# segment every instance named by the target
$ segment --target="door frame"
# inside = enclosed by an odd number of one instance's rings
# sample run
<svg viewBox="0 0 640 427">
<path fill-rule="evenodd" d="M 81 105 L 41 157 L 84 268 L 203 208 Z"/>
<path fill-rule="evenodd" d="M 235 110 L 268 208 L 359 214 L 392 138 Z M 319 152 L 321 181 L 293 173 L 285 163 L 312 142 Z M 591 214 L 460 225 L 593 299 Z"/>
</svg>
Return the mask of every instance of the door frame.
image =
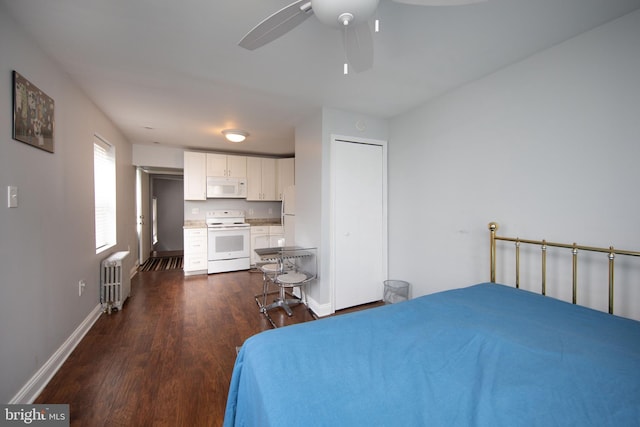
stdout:
<svg viewBox="0 0 640 427">
<path fill-rule="evenodd" d="M 136 200 L 136 225 L 138 244 L 138 262 L 140 266 L 147 260 L 150 254 L 152 245 L 151 242 L 151 230 L 149 225 L 150 211 L 149 200 L 150 202 L 150 177 L 148 172 L 144 168 L 136 167 L 136 191 L 137 195 Z"/>
<path fill-rule="evenodd" d="M 382 234 L 383 238 L 382 247 L 382 267 L 383 279 L 386 279 L 388 275 L 388 181 L 388 154 L 387 141 L 357 137 L 331 134 L 330 139 L 329 159 L 330 163 L 329 204 L 329 270 L 329 281 L 331 308 L 331 312 L 334 313 L 336 309 L 335 292 L 336 279 L 335 275 L 336 255 L 335 244 L 336 240 L 335 231 L 336 220 L 335 197 L 336 174 L 335 167 L 335 146 L 337 142 L 341 142 L 370 145 L 374 145 L 382 147 L 383 164 L 382 173 L 382 217 L 383 227 Z M 383 286 L 382 281 L 380 285 L 382 292 Z"/>
<path fill-rule="evenodd" d="M 153 216 L 152 209 L 153 192 L 152 183 L 152 176 L 164 175 L 169 176 L 174 175 L 184 178 L 184 173 L 182 169 L 155 167 L 136 166 L 136 231 L 138 242 L 138 262 L 141 264 L 149 258 L 153 249 L 152 234 L 152 229 L 153 225 L 152 220 Z M 139 218 L 142 214 L 145 218 Z"/>
</svg>

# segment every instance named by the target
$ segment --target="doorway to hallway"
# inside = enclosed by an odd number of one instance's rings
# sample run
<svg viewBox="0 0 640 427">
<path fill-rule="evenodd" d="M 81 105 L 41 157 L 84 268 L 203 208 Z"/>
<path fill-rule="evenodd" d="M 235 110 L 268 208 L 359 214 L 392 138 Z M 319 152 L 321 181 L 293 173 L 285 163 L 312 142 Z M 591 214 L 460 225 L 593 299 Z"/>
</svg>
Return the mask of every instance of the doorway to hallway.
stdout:
<svg viewBox="0 0 640 427">
<path fill-rule="evenodd" d="M 145 168 L 137 168 L 137 208 L 138 224 L 137 228 L 138 240 L 138 261 L 141 266 L 149 257 L 170 256 L 183 253 L 184 193 L 182 171 L 155 171 Z"/>
<path fill-rule="evenodd" d="M 173 175 L 151 175 L 150 186 L 152 213 L 152 251 L 159 253 L 168 252 L 183 251 L 184 197 L 183 176 Z"/>
</svg>

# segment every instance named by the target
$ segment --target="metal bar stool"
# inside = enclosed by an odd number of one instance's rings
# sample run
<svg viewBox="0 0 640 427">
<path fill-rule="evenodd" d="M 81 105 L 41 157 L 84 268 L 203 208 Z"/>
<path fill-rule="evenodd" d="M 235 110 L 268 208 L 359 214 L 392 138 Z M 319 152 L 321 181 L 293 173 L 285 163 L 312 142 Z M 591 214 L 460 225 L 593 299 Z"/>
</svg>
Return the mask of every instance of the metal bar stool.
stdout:
<svg viewBox="0 0 640 427">
<path fill-rule="evenodd" d="M 288 316 L 292 316 L 290 305 L 295 305 L 303 303 L 307 306 L 304 290 L 304 285 L 312 279 L 306 273 L 292 271 L 276 275 L 274 282 L 279 286 L 279 298 L 272 304 L 265 309 L 269 310 L 271 308 L 280 307 L 284 309 Z M 292 289 L 298 287 L 300 290 L 301 298 L 286 299 L 286 289 L 291 288 Z"/>
<path fill-rule="evenodd" d="M 282 272 L 282 264 L 280 259 L 276 263 L 272 263 L 264 264 L 258 267 L 263 274 L 263 288 L 262 293 L 254 296 L 259 308 L 261 313 L 265 313 L 267 309 L 267 298 L 269 294 L 274 294 L 278 292 L 269 292 L 269 283 L 273 283 L 276 276 Z"/>
<path fill-rule="evenodd" d="M 315 316 L 308 306 L 304 286 L 317 278 L 316 248 L 286 247 L 276 248 L 256 249 L 256 253 L 269 264 L 263 265 L 263 291 L 261 300 L 258 304 L 261 311 L 270 322 L 273 327 L 277 327 L 270 315 L 269 311 L 276 308 L 282 308 L 290 318 L 293 314 L 291 307 L 301 303 L 305 305 L 315 319 Z M 271 304 L 267 304 L 267 294 L 278 294 Z M 279 287 L 277 292 L 268 292 L 270 282 Z M 300 297 L 293 292 L 297 287 Z M 265 266 L 270 266 L 265 270 Z"/>
</svg>

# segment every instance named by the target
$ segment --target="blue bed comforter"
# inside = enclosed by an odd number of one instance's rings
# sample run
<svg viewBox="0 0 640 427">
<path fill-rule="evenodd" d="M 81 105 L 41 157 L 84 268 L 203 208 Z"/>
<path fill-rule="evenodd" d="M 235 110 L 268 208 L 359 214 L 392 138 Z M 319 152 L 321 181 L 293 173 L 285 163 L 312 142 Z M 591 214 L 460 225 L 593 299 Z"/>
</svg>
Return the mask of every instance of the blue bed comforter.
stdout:
<svg viewBox="0 0 640 427">
<path fill-rule="evenodd" d="M 466 288 L 438 293 L 397 304 L 264 332 L 246 340 L 238 355 L 230 387 L 224 426 L 600 426 L 640 425 L 640 322 L 610 315 L 502 285 L 481 284 Z"/>
</svg>

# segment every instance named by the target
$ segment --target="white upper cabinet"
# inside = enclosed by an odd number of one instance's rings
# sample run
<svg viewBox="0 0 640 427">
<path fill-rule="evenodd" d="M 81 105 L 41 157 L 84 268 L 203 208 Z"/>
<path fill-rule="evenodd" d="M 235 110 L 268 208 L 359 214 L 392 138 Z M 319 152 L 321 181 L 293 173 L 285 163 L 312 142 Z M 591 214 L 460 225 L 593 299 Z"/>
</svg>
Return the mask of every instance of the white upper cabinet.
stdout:
<svg viewBox="0 0 640 427">
<path fill-rule="evenodd" d="M 207 176 L 217 176 L 222 177 L 226 176 L 227 172 L 227 155 L 215 154 L 207 153 L 206 158 L 206 170 Z"/>
<path fill-rule="evenodd" d="M 227 175 L 231 177 L 246 178 L 247 174 L 247 158 L 244 156 L 229 155 L 227 158 L 227 163 L 229 175 Z"/>
<path fill-rule="evenodd" d="M 246 178 L 247 176 L 247 157 L 245 156 L 230 155 L 207 153 L 206 156 L 206 176 Z"/>
<path fill-rule="evenodd" d="M 276 174 L 277 168 L 276 159 L 269 158 L 247 157 L 247 200 L 260 201 L 278 201 L 276 191 Z"/>
<path fill-rule="evenodd" d="M 241 178 L 247 178 L 247 200 L 256 201 L 281 201 L 285 189 L 294 184 L 294 158 L 279 159 L 210 153 L 184 151 L 184 200 L 206 200 L 206 186 L 207 176 Z"/>
<path fill-rule="evenodd" d="M 277 192 L 277 200 L 282 200 L 284 191 L 287 187 L 295 185 L 295 158 L 285 158 L 283 159 L 277 159 L 277 184 L 276 188 Z"/>
<path fill-rule="evenodd" d="M 184 151 L 184 177 L 183 181 L 184 185 L 184 200 L 206 200 L 206 154 L 199 152 L 188 152 Z"/>
</svg>

